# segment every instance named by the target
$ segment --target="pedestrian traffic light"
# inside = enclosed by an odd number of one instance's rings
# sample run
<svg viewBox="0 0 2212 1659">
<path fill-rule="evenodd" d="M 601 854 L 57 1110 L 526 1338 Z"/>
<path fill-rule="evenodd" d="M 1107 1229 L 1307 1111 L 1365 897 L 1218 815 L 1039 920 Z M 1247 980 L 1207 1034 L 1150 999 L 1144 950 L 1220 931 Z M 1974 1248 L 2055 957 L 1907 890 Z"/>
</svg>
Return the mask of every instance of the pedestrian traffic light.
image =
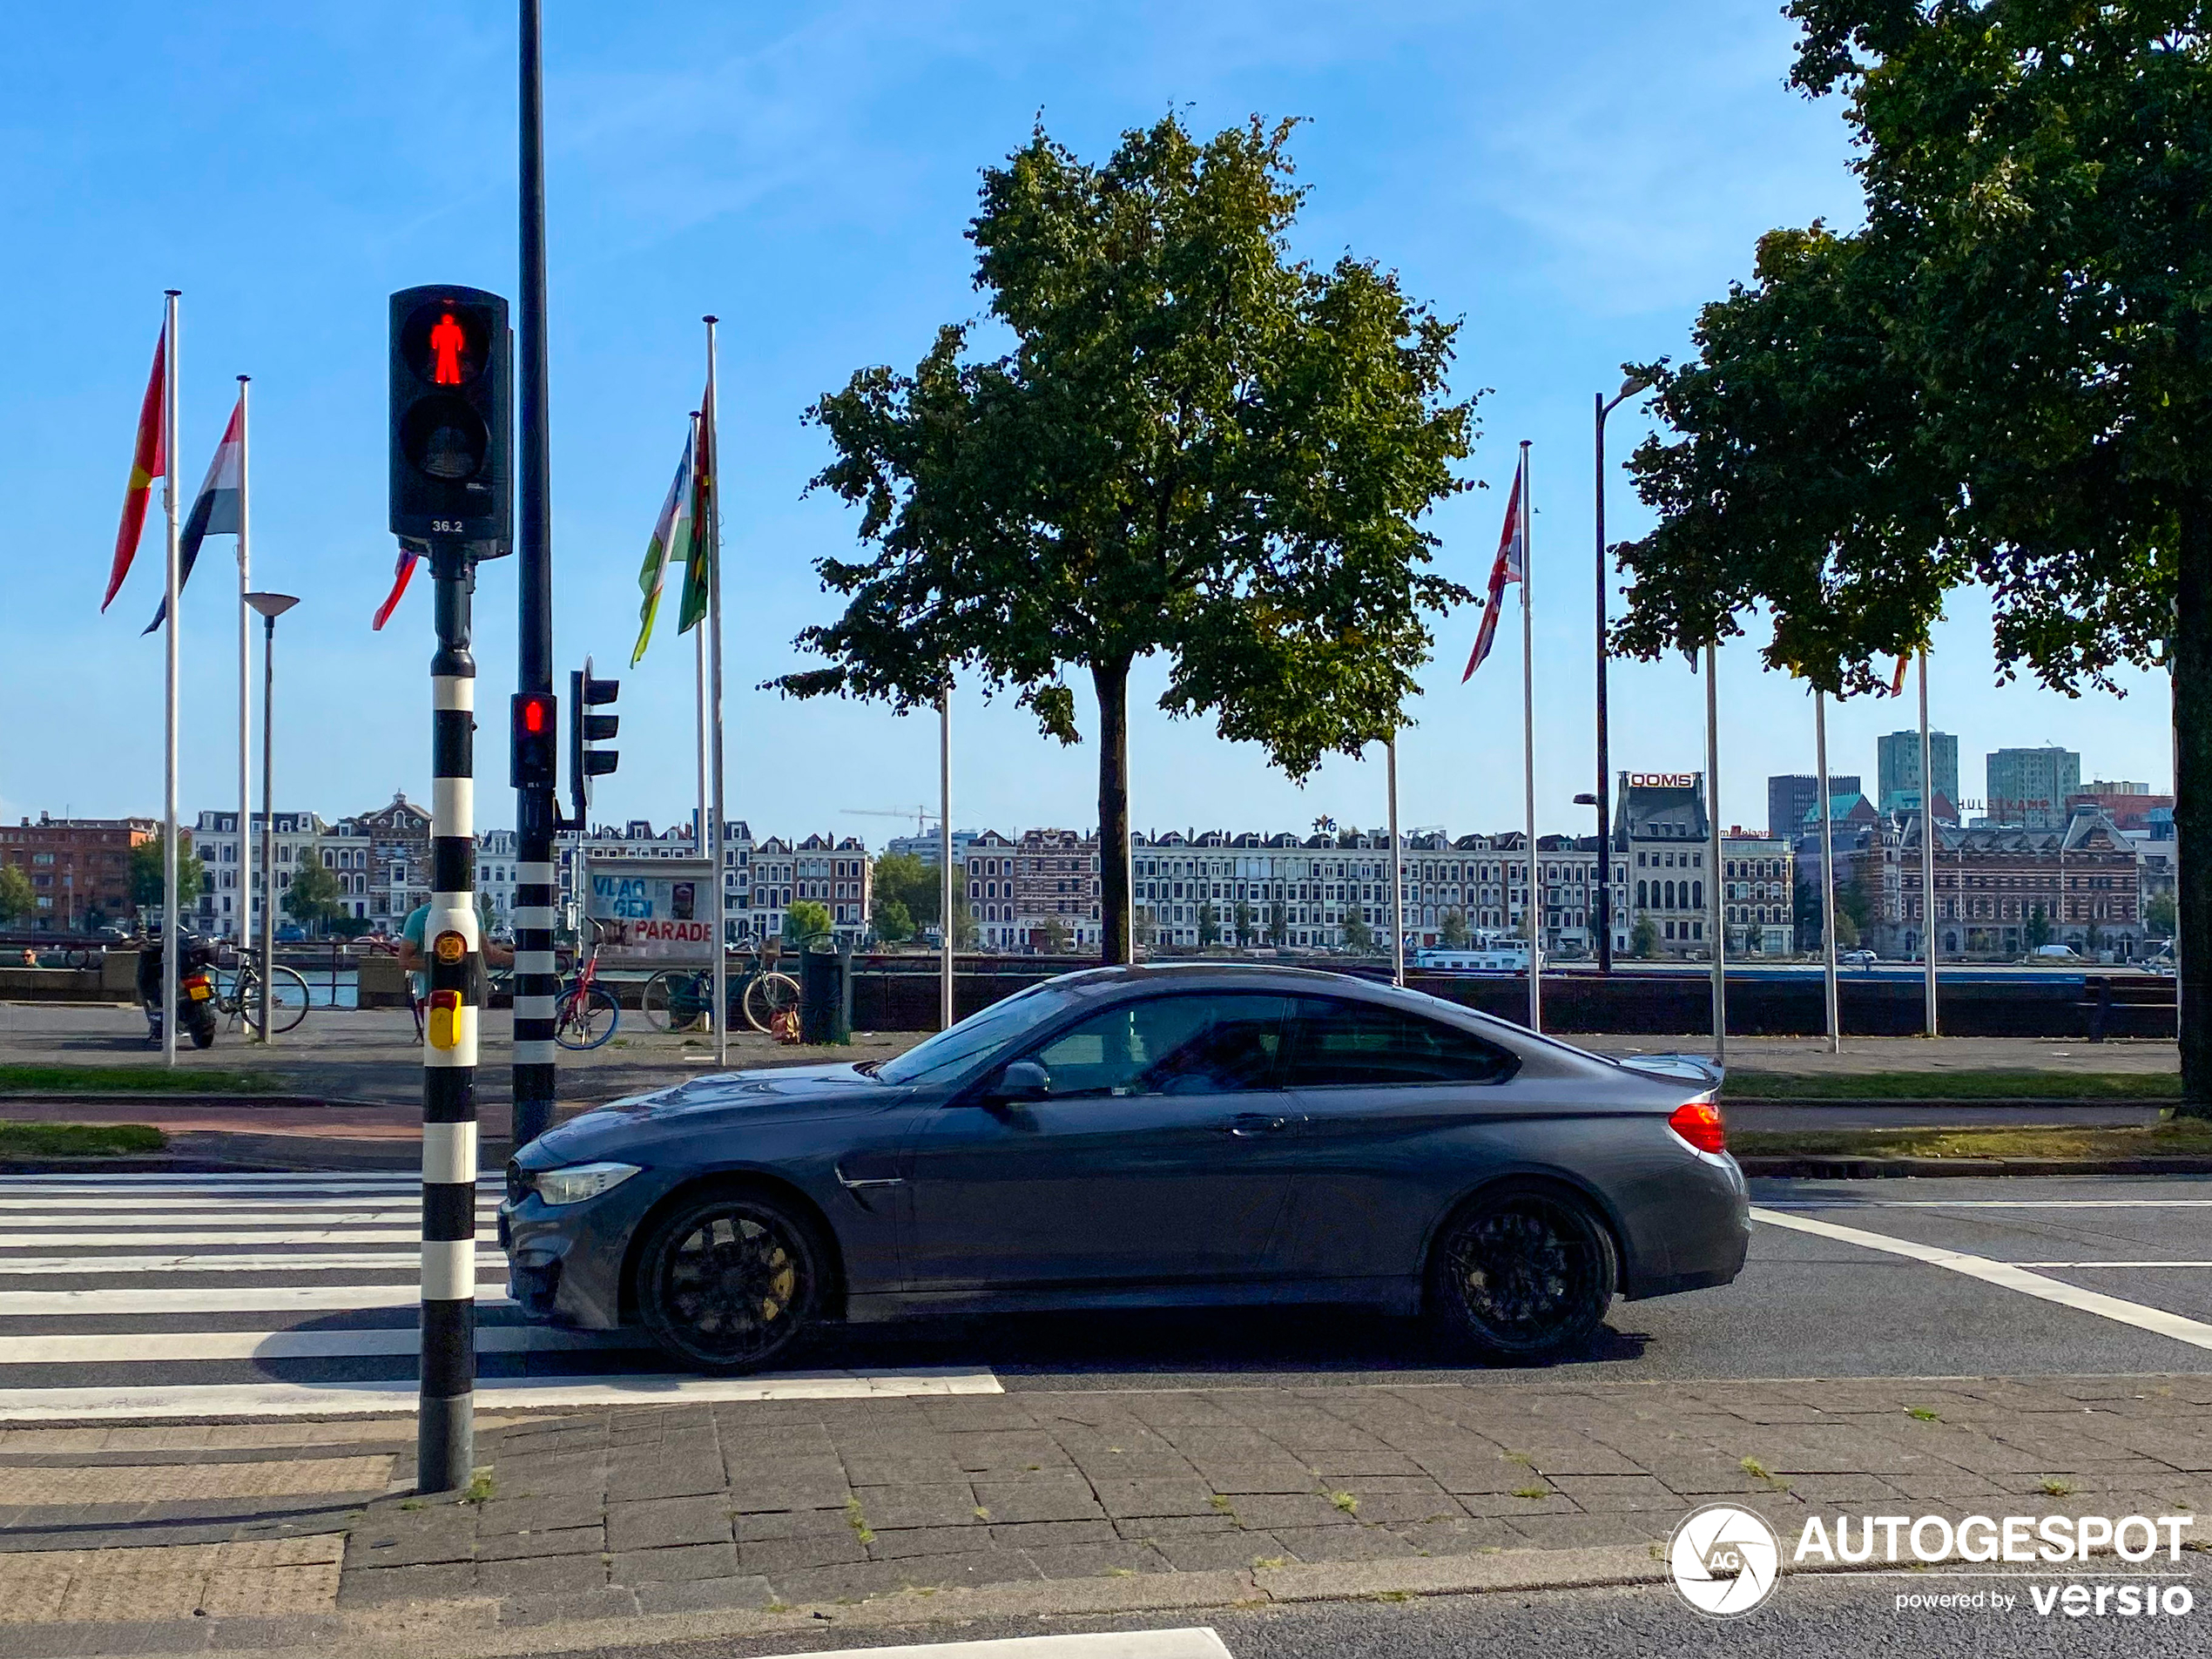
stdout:
<svg viewBox="0 0 2212 1659">
<path fill-rule="evenodd" d="M 507 301 L 498 295 L 470 287 L 447 286 L 409 288 L 391 295 L 389 386 L 389 529 L 408 542 L 457 541 L 476 544 L 477 557 L 503 554 L 511 536 L 511 356 Z"/>
<path fill-rule="evenodd" d="M 550 693 L 518 693 L 512 700 L 512 731 L 510 739 L 510 782 L 516 788 L 534 787 L 554 788 L 557 786 L 556 699 Z"/>
<path fill-rule="evenodd" d="M 571 704 L 569 745 L 572 800 L 578 822 L 585 819 L 590 804 L 592 778 L 615 772 L 620 761 L 617 752 L 596 746 L 614 738 L 618 731 L 619 716 L 589 712 L 591 708 L 612 703 L 618 698 L 619 680 L 594 678 L 591 661 L 588 657 L 582 671 L 571 672 Z"/>
</svg>

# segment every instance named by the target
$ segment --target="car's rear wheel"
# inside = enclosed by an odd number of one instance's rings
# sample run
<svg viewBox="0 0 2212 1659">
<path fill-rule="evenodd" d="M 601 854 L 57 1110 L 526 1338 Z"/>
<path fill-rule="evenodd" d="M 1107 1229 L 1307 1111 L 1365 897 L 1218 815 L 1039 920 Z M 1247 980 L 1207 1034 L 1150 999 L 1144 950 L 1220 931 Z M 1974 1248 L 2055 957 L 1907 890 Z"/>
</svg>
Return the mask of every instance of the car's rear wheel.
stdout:
<svg viewBox="0 0 2212 1659">
<path fill-rule="evenodd" d="M 734 1372 L 759 1369 L 786 1353 L 813 1325 L 821 1300 L 824 1252 L 813 1224 L 790 1206 L 764 1194 L 725 1191 L 684 1204 L 657 1222 L 637 1256 L 637 1304 L 642 1322 L 658 1345 L 685 1365 L 707 1372 Z"/>
<path fill-rule="evenodd" d="M 1561 1190 L 1533 1186 L 1506 1189 L 1480 1196 L 1449 1221 L 1437 1242 L 1429 1267 L 1428 1303 L 1432 1320 L 1446 1339 L 1492 1360 L 1524 1363 L 1550 1359 L 1583 1344 L 1600 1326 L 1618 1286 L 1618 1256 L 1607 1227 L 1584 1202 Z"/>
</svg>

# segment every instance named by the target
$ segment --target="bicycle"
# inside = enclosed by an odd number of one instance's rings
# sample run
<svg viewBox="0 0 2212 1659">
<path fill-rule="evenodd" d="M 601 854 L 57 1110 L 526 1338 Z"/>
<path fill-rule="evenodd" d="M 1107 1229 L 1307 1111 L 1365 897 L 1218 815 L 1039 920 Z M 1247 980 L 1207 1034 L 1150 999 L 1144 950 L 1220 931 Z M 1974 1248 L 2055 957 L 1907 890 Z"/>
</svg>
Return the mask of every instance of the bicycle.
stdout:
<svg viewBox="0 0 2212 1659">
<path fill-rule="evenodd" d="M 797 1008 L 801 991 L 796 980 L 774 969 L 774 952 L 759 950 L 746 953 L 747 962 L 741 975 L 729 978 L 730 1012 L 742 1016 L 755 1031 L 768 1035 L 778 1015 Z M 712 1007 L 712 968 L 663 970 L 648 981 L 641 997 L 641 1009 L 657 1030 L 692 1028 Z"/>
<path fill-rule="evenodd" d="M 573 1050 L 588 1050 L 602 1045 L 612 1036 L 619 1022 L 620 1005 L 612 990 L 597 981 L 598 941 L 595 937 L 589 951 L 580 962 L 575 975 L 556 998 L 554 1040 L 559 1046 Z"/>
<path fill-rule="evenodd" d="M 258 959 L 250 954 L 242 955 L 227 987 L 219 989 L 216 1008 L 229 1018 L 231 1028 L 236 1029 L 241 1022 L 256 1031 L 262 1031 L 262 989 Z M 310 992 L 306 978 L 296 970 L 280 963 L 274 965 L 272 977 L 273 1009 L 271 1029 L 277 1035 L 293 1030 L 304 1018 L 310 1005 Z"/>
</svg>

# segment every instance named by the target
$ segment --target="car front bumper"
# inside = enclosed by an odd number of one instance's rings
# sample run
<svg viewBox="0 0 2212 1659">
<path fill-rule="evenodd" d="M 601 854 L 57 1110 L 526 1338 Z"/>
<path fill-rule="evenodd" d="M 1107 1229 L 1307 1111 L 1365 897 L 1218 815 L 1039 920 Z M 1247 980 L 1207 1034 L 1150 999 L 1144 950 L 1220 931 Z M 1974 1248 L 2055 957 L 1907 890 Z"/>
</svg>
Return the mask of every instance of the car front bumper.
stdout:
<svg viewBox="0 0 2212 1659">
<path fill-rule="evenodd" d="M 641 1221 L 666 1189 L 666 1179 L 647 1169 L 605 1193 L 574 1204 L 549 1206 L 510 1170 L 508 1193 L 497 1213 L 498 1240 L 508 1258 L 508 1292 L 525 1318 L 536 1322 L 588 1330 L 613 1330 L 624 1325 L 623 1284 L 628 1247 Z"/>
</svg>

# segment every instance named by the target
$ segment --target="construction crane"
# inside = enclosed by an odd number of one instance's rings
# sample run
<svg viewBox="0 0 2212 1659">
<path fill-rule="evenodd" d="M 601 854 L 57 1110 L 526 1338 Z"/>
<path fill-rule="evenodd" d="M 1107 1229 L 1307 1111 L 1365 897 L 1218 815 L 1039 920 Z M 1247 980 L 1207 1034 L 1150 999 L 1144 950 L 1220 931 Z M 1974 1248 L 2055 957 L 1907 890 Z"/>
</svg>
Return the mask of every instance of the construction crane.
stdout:
<svg viewBox="0 0 2212 1659">
<path fill-rule="evenodd" d="M 911 816 L 916 820 L 916 835 L 924 834 L 929 823 L 939 819 L 941 814 L 920 805 L 911 809 L 839 809 L 846 815 L 873 816 L 903 819 Z"/>
</svg>

